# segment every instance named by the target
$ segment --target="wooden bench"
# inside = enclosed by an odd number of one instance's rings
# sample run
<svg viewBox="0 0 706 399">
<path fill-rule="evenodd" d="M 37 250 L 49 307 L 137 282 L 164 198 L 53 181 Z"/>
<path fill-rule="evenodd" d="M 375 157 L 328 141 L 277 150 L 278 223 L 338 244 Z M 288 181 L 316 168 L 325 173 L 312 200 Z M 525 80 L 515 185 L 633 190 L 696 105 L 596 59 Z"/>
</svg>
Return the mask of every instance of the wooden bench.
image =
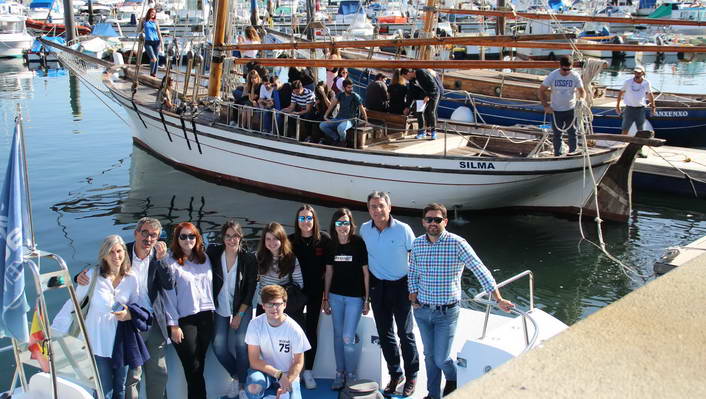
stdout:
<svg viewBox="0 0 706 399">
<path fill-rule="evenodd" d="M 417 117 L 410 115 L 404 116 L 406 115 L 395 114 L 371 110 L 366 110 L 368 118 L 371 124 L 377 125 L 381 125 L 383 130 L 382 135 L 387 138 L 401 138 L 411 134 L 415 134 L 418 129 Z"/>
<path fill-rule="evenodd" d="M 375 135 L 374 128 L 369 125 L 358 126 L 348 131 L 354 133 L 347 135 L 348 146 L 354 148 L 358 149 L 362 149 L 366 148 L 369 143 L 374 139 Z"/>
</svg>

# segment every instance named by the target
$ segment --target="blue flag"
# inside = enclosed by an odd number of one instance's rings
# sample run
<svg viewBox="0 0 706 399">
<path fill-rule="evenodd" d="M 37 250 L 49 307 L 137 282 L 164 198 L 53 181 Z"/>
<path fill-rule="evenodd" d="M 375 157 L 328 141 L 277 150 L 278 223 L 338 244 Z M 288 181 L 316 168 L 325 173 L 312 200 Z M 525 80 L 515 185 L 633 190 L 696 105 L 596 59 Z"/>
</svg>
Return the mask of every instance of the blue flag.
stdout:
<svg viewBox="0 0 706 399">
<path fill-rule="evenodd" d="M 24 249 L 30 246 L 32 239 L 30 229 L 24 154 L 22 150 L 21 126 L 18 119 L 16 125 L 5 177 L 0 195 L 0 337 L 12 337 L 21 342 L 28 342 L 28 324 L 26 315 L 29 309 L 25 295 L 24 276 Z"/>
</svg>

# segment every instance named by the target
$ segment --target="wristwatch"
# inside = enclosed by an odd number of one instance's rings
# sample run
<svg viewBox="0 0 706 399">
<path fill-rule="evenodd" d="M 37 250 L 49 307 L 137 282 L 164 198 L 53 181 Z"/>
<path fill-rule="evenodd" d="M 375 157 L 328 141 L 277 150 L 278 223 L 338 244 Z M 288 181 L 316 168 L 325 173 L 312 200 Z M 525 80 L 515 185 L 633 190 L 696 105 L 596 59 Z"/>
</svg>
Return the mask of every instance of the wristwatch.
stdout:
<svg viewBox="0 0 706 399">
<path fill-rule="evenodd" d="M 280 380 L 283 374 L 283 371 L 279 370 L 277 370 L 274 376 L 276 380 Z"/>
</svg>

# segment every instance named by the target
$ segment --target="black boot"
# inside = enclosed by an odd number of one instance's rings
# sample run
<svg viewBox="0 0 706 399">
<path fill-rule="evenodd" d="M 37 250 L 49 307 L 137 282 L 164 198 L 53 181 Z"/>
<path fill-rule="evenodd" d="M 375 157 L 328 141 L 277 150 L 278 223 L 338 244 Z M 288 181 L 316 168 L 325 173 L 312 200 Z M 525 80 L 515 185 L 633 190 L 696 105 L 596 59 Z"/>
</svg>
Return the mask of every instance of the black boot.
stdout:
<svg viewBox="0 0 706 399">
<path fill-rule="evenodd" d="M 455 390 L 456 390 L 457 386 L 457 382 L 454 380 L 447 380 L 444 388 L 442 396 L 444 396 L 444 397 L 448 395 Z"/>
</svg>

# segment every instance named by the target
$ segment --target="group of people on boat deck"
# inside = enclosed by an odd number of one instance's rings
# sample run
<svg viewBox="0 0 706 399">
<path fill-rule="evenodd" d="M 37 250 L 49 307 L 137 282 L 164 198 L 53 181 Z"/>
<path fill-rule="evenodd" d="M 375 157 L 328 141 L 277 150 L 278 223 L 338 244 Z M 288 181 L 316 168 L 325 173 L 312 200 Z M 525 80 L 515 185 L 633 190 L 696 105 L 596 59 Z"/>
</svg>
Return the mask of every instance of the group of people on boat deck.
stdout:
<svg viewBox="0 0 706 399">
<path fill-rule="evenodd" d="M 316 83 L 312 71 L 308 68 L 289 67 L 286 83 L 281 81 L 277 75 L 254 61 L 246 65 L 245 84 L 233 92 L 235 104 L 248 106 L 238 114 L 238 122 L 242 127 L 270 132 L 274 129 L 271 113 L 265 111 L 277 110 L 276 127 L 281 134 L 291 135 L 295 128 L 296 122 L 284 123 L 293 116 L 302 120 L 299 136 L 301 140 L 341 146 L 351 145 L 348 131 L 357 125 L 359 120 L 367 121 L 366 109 L 402 115 L 415 115 L 419 122 L 418 139 L 436 139 L 437 109 L 443 86 L 437 73 L 430 69 L 395 69 L 390 86 L 386 82 L 386 74 L 378 73 L 367 87 L 365 101 L 354 90 L 354 84 L 345 68 L 327 69 L 327 80 Z"/>
<path fill-rule="evenodd" d="M 576 130 L 577 124 L 582 122 L 577 120 L 575 109 L 578 103 L 585 98 L 586 94 L 581 76 L 573 68 L 573 59 L 569 56 L 562 56 L 559 61 L 561 67 L 552 71 L 543 81 L 538 90 L 538 96 L 544 108 L 545 113 L 552 116 L 553 141 L 554 155 L 561 156 L 563 143 L 562 137 L 565 132 L 568 137 L 568 154 L 576 153 L 577 143 Z M 624 135 L 628 133 L 634 123 L 638 132 L 643 130 L 646 118 L 647 99 L 654 116 L 656 112 L 656 103 L 649 81 L 644 79 L 645 71 L 643 67 L 638 65 L 633 70 L 634 76 L 624 82 L 616 101 L 616 113 L 622 116 L 621 130 Z M 623 98 L 627 109 L 623 110 L 620 104 Z M 550 91 L 550 100 L 546 97 Z"/>
<path fill-rule="evenodd" d="M 456 389 L 456 370 L 450 352 L 460 310 L 461 276 L 465 267 L 471 270 L 486 292 L 490 292 L 503 310 L 508 311 L 515 305 L 502 297 L 492 276 L 465 239 L 447 231 L 447 209 L 436 202 L 425 206 L 421 223 L 427 233 L 416 238 L 410 226 L 392 217 L 390 194 L 376 190 L 366 197 L 370 219 L 358 228 L 349 208 L 339 208 L 332 214 L 328 233 L 323 231 L 315 208 L 303 204 L 295 213 L 294 232 L 288 236 L 280 223 L 272 222 L 263 227 L 256 253 L 245 247 L 241 225 L 230 219 L 220 228 L 219 243 L 206 247 L 199 228 L 187 221 L 174 226 L 169 247 L 159 239 L 163 229 L 158 219 L 146 217 L 139 220 L 134 231 L 134 241 L 126 244 L 119 235 L 105 237 L 98 255 L 98 265 L 76 274 L 78 300 L 88 303 L 86 318 L 87 337 L 92 346 L 105 399 L 138 398 L 142 380 L 147 399 L 163 399 L 167 381 L 166 348 L 171 341 L 183 366 L 190 399 L 206 399 L 204 372 L 206 351 L 211 344 L 217 359 L 233 379 L 227 397 L 259 399 L 266 394 L 288 393 L 292 399 L 301 399 L 300 374 L 307 390 L 317 388 L 312 373 L 317 349 L 317 334 L 320 312 L 332 315 L 336 374 L 331 389 L 339 390 L 357 379 L 360 346 L 356 333 L 360 318 L 372 309 L 382 351 L 391 378 L 383 393 L 392 396 L 402 386 L 402 395 L 411 396 L 415 390 L 419 361 L 411 315 L 415 318 L 423 341 L 429 399 L 438 399 Z M 58 333 L 67 333 L 74 320 L 68 301 L 51 324 Z M 441 373 L 447 380 L 442 394 Z"/>
</svg>

